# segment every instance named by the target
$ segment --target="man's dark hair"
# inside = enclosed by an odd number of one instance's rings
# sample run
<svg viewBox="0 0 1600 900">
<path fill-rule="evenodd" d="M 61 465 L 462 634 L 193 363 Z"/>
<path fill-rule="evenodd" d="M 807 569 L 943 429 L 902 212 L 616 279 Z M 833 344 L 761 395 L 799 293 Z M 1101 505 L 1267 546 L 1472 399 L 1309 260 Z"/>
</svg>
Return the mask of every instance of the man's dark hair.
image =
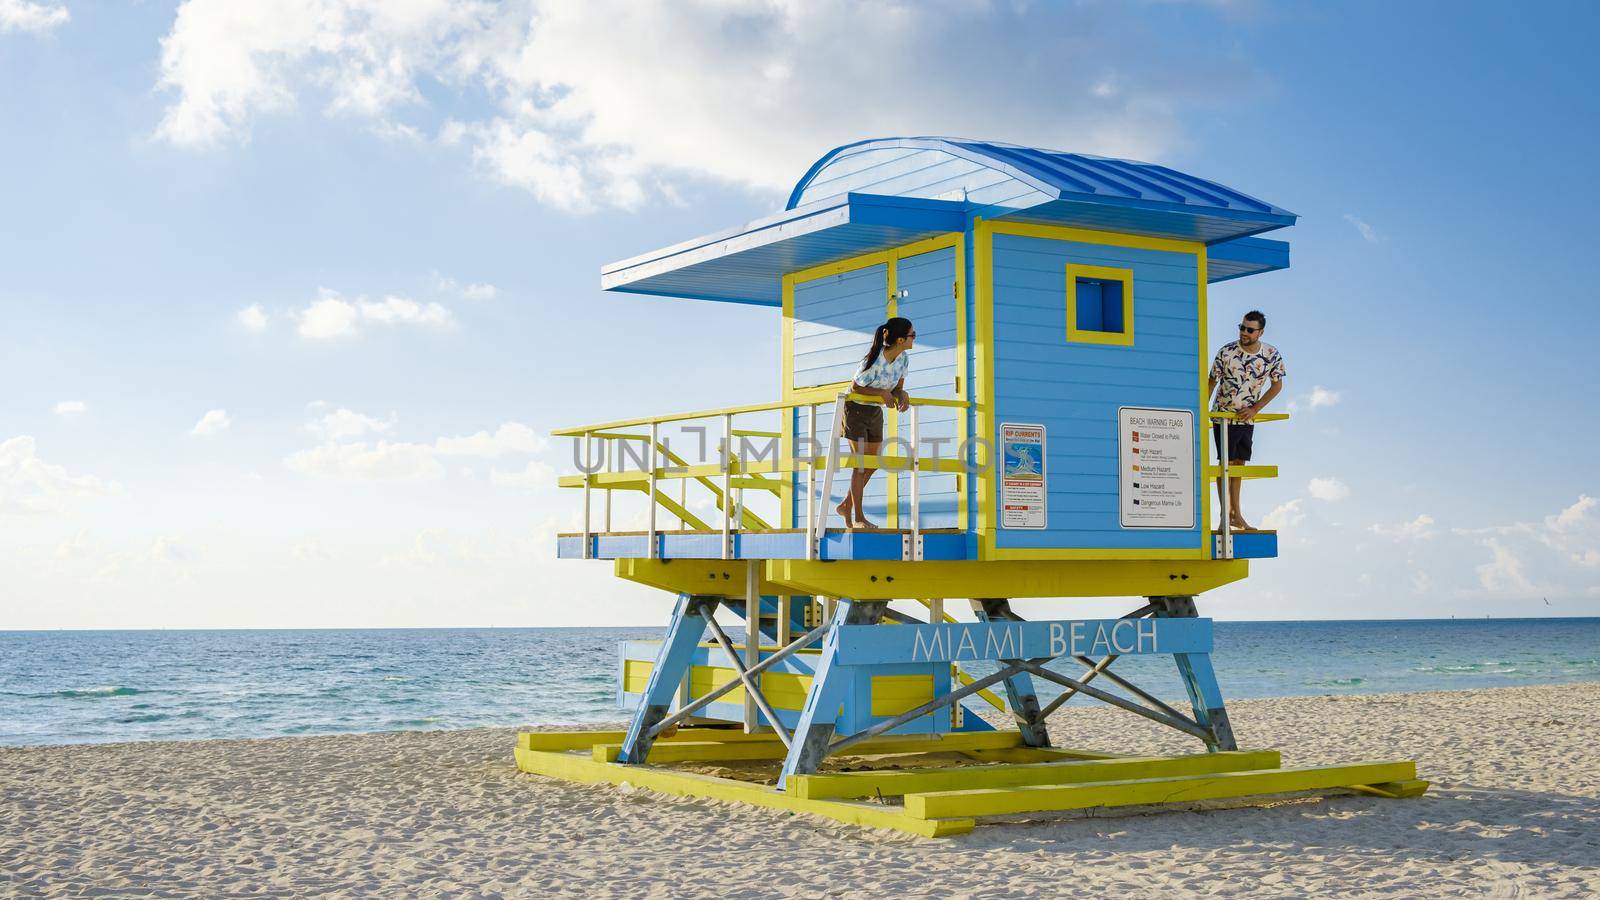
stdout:
<svg viewBox="0 0 1600 900">
<path fill-rule="evenodd" d="M 1245 314 L 1243 318 L 1247 321 L 1253 320 L 1257 322 L 1260 329 L 1264 331 L 1266 324 L 1266 318 L 1263 313 L 1257 310 L 1252 310 Z"/>
</svg>

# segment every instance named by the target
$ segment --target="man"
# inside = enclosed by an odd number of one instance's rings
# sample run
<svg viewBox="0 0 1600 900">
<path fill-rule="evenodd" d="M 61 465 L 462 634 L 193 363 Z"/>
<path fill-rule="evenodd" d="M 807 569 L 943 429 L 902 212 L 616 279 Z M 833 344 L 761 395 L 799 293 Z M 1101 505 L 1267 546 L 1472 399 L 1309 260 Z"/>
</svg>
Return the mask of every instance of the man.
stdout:
<svg viewBox="0 0 1600 900">
<path fill-rule="evenodd" d="M 1279 350 L 1261 341 L 1266 325 L 1265 315 L 1254 309 L 1245 315 L 1239 326 L 1239 340 L 1225 345 L 1219 350 L 1208 376 L 1207 397 L 1215 393 L 1214 412 L 1229 412 L 1237 414 L 1228 431 L 1228 447 L 1222 447 L 1220 423 L 1213 423 L 1213 435 L 1219 458 L 1225 451 L 1230 465 L 1243 465 L 1251 459 L 1254 426 L 1252 421 L 1281 390 L 1285 369 Z M 1220 476 L 1217 481 L 1219 502 L 1227 502 L 1231 527 L 1236 530 L 1250 528 L 1240 509 L 1241 478 L 1230 477 L 1226 489 Z M 1223 490 L 1228 490 L 1229 501 L 1223 501 Z"/>
</svg>

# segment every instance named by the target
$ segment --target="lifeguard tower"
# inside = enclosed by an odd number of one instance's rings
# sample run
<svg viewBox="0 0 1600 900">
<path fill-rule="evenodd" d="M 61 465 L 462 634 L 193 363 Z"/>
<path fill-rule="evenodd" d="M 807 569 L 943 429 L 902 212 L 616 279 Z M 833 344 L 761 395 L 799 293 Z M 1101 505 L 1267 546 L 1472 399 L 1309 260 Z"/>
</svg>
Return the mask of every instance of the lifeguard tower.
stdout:
<svg viewBox="0 0 1600 900">
<path fill-rule="evenodd" d="M 640 417 L 556 431 L 576 442 L 580 471 L 560 480 L 583 494 L 583 531 L 558 537 L 561 558 L 613 560 L 616 576 L 665 590 L 677 600 L 663 640 L 623 644 L 618 655 L 618 701 L 632 718 L 627 732 L 525 733 L 516 760 L 525 772 L 747 802 L 933 836 L 965 832 L 981 817 L 1346 788 L 1397 798 L 1425 790 L 1409 760 L 1284 769 L 1275 750 L 1240 750 L 1211 662 L 1212 622 L 1197 613 L 1198 594 L 1247 577 L 1251 560 L 1276 556 L 1276 534 L 1212 526 L 1209 483 L 1215 476 L 1275 477 L 1275 466 L 1213 464 L 1204 391 L 1211 350 L 1206 314 L 1209 285 L 1289 267 L 1288 244 L 1256 236 L 1294 224 L 1296 215 L 1233 189 L 1159 165 L 948 137 L 867 140 L 830 151 L 802 176 L 780 214 L 604 267 L 606 291 L 772 307 L 781 337 L 777 400 L 724 409 Z M 842 408 L 873 327 L 893 314 L 916 322 L 907 413 L 890 413 L 882 455 L 858 458 L 841 442 Z M 1113 748 L 1055 748 L 1045 723 L 1073 696 L 1089 697 L 1196 738 L 1196 754 L 1133 758 Z M 878 530 L 848 530 L 833 511 L 849 469 L 879 467 L 865 502 Z M 1170 656 L 1187 709 L 1161 699 L 1168 686 L 1138 685 L 1112 668 L 1120 657 Z M 1073 618 L 1077 597 L 1130 597 L 1128 613 L 1112 620 Z M 1011 606 L 1017 598 L 1054 598 L 1061 615 L 1025 622 Z"/>
</svg>

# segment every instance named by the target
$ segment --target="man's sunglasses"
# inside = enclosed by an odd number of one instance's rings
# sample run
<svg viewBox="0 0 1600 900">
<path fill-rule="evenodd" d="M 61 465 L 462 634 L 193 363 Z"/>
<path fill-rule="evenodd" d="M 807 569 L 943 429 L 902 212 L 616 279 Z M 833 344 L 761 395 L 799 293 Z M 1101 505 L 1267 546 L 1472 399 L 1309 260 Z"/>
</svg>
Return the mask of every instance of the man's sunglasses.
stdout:
<svg viewBox="0 0 1600 900">
<path fill-rule="evenodd" d="M 1248 333 L 1255 333 L 1259 331 L 1259 328 L 1240 324 L 1238 327 L 1240 331 Z"/>
</svg>

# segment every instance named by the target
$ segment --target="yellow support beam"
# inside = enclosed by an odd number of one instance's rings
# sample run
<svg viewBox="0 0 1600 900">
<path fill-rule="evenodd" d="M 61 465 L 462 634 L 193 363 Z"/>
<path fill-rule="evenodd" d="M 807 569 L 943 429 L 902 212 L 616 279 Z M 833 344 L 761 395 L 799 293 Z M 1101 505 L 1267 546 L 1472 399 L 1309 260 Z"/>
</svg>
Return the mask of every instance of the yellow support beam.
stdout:
<svg viewBox="0 0 1600 900">
<path fill-rule="evenodd" d="M 619 578 L 654 587 L 676 594 L 681 593 L 712 595 L 743 595 L 744 561 L 735 560 L 685 559 L 662 560 L 657 559 L 619 558 L 614 561 L 614 575 Z M 783 586 L 763 579 L 760 590 L 763 595 L 780 595 L 788 592 Z"/>
<path fill-rule="evenodd" d="M 1193 595 L 1245 578 L 1248 574 L 1248 560 L 1099 560 L 819 561 L 774 559 L 766 562 L 765 580 L 785 587 L 784 593 L 850 597 L 857 599 L 889 599 L 911 597 L 1006 597 L 1010 598 Z"/>
<path fill-rule="evenodd" d="M 741 802 L 760 807 L 819 816 L 854 825 L 892 830 L 924 837 L 945 837 L 970 832 L 975 824 L 972 819 L 946 818 L 935 821 L 918 820 L 896 810 L 875 804 L 803 799 L 760 785 L 692 773 L 671 771 L 654 767 L 596 762 L 591 758 L 571 753 L 531 750 L 520 747 L 514 752 L 519 769 L 527 773 L 583 783 L 627 784 L 677 796 L 691 796 L 721 801 Z"/>
<path fill-rule="evenodd" d="M 524 732 L 518 734 L 516 747 L 520 749 L 543 751 L 587 750 L 596 744 L 619 743 L 625 739 L 627 732 L 619 730 L 584 730 L 586 731 Z M 748 734 L 738 729 L 695 727 L 682 727 L 671 737 L 657 738 L 656 747 L 665 743 L 719 741 L 731 742 L 770 741 L 775 740 L 770 733 Z"/>
<path fill-rule="evenodd" d="M 1061 785 L 1278 768 L 1281 763 L 1279 752 L 1270 750 L 1203 753 L 1172 757 L 1143 757 L 971 767 L 937 767 L 791 776 L 788 790 L 803 798 L 850 798 L 1014 787 L 1029 785 Z"/>
<path fill-rule="evenodd" d="M 974 750 L 1011 748 L 1021 745 L 1021 733 L 1011 731 L 955 733 L 938 735 L 890 735 L 863 741 L 842 754 L 846 756 L 865 756 L 959 752 Z M 764 734 L 765 741 L 727 742 L 714 740 L 657 742 L 651 749 L 648 760 L 650 764 L 696 761 L 717 761 L 781 759 L 787 754 L 784 746 L 772 734 Z M 593 744 L 591 754 L 596 761 L 613 762 L 619 757 L 621 742 L 614 744 Z"/>
<path fill-rule="evenodd" d="M 1277 478 L 1279 474 L 1278 467 L 1274 465 L 1240 465 L 1229 467 L 1229 474 L 1230 478 L 1253 479 Z M 1221 476 L 1220 466 L 1208 465 L 1205 469 L 1205 477 L 1214 479 Z"/>
<path fill-rule="evenodd" d="M 1304 768 L 1229 772 L 1206 775 L 1136 779 L 1068 785 L 1025 785 L 1016 787 L 915 793 L 905 794 L 905 812 L 916 818 L 970 817 L 1182 802 L 1340 788 L 1415 780 L 1415 763 L 1408 761 L 1361 763 Z"/>
</svg>

